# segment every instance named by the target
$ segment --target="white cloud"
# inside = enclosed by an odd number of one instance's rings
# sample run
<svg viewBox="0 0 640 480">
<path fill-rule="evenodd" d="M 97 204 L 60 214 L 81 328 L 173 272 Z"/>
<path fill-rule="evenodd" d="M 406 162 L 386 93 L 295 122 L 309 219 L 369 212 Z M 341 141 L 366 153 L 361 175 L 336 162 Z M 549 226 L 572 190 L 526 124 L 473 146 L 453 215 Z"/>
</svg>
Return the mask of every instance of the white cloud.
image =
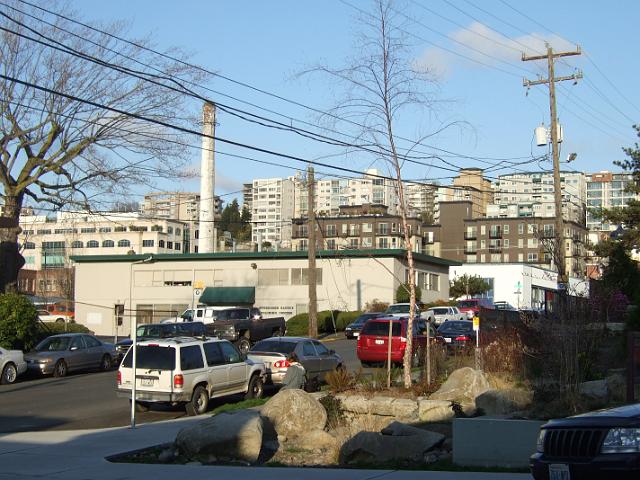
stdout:
<svg viewBox="0 0 640 480">
<path fill-rule="evenodd" d="M 514 38 L 508 38 L 479 22 L 473 22 L 467 28 L 454 31 L 448 35 L 451 40 L 450 44 L 444 46 L 469 58 L 490 66 L 504 66 L 503 61 L 516 65 L 521 62 L 521 57 L 523 52 L 529 55 L 539 55 L 546 52 L 545 42 L 548 42 L 556 51 L 576 49 L 574 45 L 556 35 L 549 35 L 534 33 Z M 428 47 L 420 57 L 416 60 L 416 64 L 446 74 L 450 73 L 456 65 L 463 65 L 468 68 L 482 66 L 477 63 L 445 50 L 435 47 Z"/>
</svg>

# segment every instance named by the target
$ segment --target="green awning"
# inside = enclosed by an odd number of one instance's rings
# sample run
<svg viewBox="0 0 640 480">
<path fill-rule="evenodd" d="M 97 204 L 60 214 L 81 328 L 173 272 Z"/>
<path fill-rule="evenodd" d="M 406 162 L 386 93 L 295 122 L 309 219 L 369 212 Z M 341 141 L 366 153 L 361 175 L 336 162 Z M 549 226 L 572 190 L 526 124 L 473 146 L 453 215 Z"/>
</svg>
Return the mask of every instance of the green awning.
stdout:
<svg viewBox="0 0 640 480">
<path fill-rule="evenodd" d="M 206 287 L 200 297 L 199 302 L 210 306 L 228 306 L 253 305 L 255 301 L 255 287 Z"/>
</svg>

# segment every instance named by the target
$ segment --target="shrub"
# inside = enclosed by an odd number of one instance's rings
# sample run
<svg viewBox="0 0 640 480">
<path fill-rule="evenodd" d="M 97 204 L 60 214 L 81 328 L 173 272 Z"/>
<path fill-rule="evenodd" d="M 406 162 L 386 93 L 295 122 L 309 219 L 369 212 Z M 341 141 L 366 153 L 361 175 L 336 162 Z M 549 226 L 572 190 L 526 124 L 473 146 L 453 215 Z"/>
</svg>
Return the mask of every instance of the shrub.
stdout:
<svg viewBox="0 0 640 480">
<path fill-rule="evenodd" d="M 27 298 L 21 295 L 12 293 L 0 295 L 0 345 L 6 348 L 11 349 L 29 350 L 35 345 L 37 338 L 37 324 L 38 320 L 36 308 Z"/>
<path fill-rule="evenodd" d="M 339 312 L 336 323 L 337 329 L 339 331 L 344 331 L 347 326 L 354 321 L 358 317 L 363 313 L 360 311 L 351 311 L 349 312 Z"/>
<path fill-rule="evenodd" d="M 45 322 L 44 322 L 39 324 L 39 335 L 49 336 L 64 333 L 87 333 L 91 334 L 95 333 L 82 324 L 74 323 Z"/>
<path fill-rule="evenodd" d="M 388 308 L 389 304 L 388 302 L 383 302 L 377 299 L 374 299 L 369 302 L 366 302 L 364 310 L 368 312 L 383 312 Z"/>
<path fill-rule="evenodd" d="M 346 420 L 342 406 L 341 401 L 332 395 L 326 395 L 319 400 L 327 412 L 327 418 L 326 427 L 331 430 L 335 429 L 346 424 Z"/>
<path fill-rule="evenodd" d="M 409 284 L 402 284 L 397 287 L 395 298 L 396 298 L 396 303 L 408 303 L 410 300 Z M 420 302 L 421 298 L 421 291 L 420 287 L 416 286 L 415 289 L 416 298 L 416 302 Z"/>
<path fill-rule="evenodd" d="M 303 313 L 294 316 L 289 319 L 286 324 L 287 330 L 287 335 L 292 336 L 304 336 L 308 335 L 308 313 Z M 338 311 L 332 311 L 322 311 L 317 314 L 318 333 L 331 333 L 335 332 L 333 324 L 335 318 L 337 327 L 337 318 L 340 312 Z"/>
<path fill-rule="evenodd" d="M 346 370 L 346 368 L 342 368 L 334 371 L 328 372 L 325 376 L 325 380 L 330 390 L 334 393 L 338 393 L 349 389 L 353 387 L 355 383 L 355 377 Z"/>
</svg>

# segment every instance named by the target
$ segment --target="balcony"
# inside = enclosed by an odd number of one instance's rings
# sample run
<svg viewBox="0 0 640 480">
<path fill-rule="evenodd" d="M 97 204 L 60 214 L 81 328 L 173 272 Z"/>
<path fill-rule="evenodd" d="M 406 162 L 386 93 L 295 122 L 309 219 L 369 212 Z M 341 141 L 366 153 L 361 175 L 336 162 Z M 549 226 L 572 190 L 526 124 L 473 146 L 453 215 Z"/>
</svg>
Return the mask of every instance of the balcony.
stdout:
<svg viewBox="0 0 640 480">
<path fill-rule="evenodd" d="M 491 229 L 489 232 L 489 238 L 498 239 L 498 238 L 502 238 L 502 230 L 500 229 Z"/>
<path fill-rule="evenodd" d="M 502 251 L 502 246 L 489 246 L 488 250 L 489 250 L 490 253 L 501 253 Z"/>
<path fill-rule="evenodd" d="M 469 255 L 475 255 L 477 252 L 477 248 L 475 247 L 465 247 L 464 250 L 464 254 Z"/>
<path fill-rule="evenodd" d="M 464 235 L 464 239 L 467 240 L 476 240 L 477 238 L 477 233 L 475 232 L 465 232 Z"/>
</svg>

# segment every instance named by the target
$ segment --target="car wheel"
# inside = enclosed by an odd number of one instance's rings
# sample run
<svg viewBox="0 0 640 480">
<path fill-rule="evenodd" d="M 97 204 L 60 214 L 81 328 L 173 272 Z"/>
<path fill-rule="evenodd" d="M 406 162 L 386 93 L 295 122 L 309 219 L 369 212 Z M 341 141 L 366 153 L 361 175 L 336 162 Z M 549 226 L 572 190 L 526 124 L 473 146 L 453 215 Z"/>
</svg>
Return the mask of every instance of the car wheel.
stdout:
<svg viewBox="0 0 640 480">
<path fill-rule="evenodd" d="M 103 371 L 107 371 L 111 369 L 112 367 L 112 361 L 111 357 L 107 354 L 105 354 L 102 358 L 100 365 L 100 369 Z"/>
<path fill-rule="evenodd" d="M 2 374 L 0 378 L 0 384 L 10 384 L 14 383 L 17 377 L 17 371 L 16 367 L 13 363 L 9 362 L 5 366 L 2 371 Z"/>
<path fill-rule="evenodd" d="M 186 411 L 188 415 L 193 416 L 204 414 L 208 410 L 209 396 L 207 390 L 203 386 L 199 386 L 194 390 L 191 401 L 186 404 Z"/>
<path fill-rule="evenodd" d="M 61 359 L 55 364 L 53 374 L 54 377 L 64 377 L 67 375 L 68 369 L 67 365 L 65 361 Z"/>
<path fill-rule="evenodd" d="M 237 346 L 241 353 L 246 355 L 249 351 L 251 346 L 250 342 L 248 338 L 243 336 L 236 342 L 236 346 Z"/>
<path fill-rule="evenodd" d="M 257 399 L 262 398 L 264 391 L 264 384 L 262 379 L 259 375 L 255 374 L 251 378 L 249 382 L 248 389 L 245 395 L 245 399 Z"/>
</svg>

